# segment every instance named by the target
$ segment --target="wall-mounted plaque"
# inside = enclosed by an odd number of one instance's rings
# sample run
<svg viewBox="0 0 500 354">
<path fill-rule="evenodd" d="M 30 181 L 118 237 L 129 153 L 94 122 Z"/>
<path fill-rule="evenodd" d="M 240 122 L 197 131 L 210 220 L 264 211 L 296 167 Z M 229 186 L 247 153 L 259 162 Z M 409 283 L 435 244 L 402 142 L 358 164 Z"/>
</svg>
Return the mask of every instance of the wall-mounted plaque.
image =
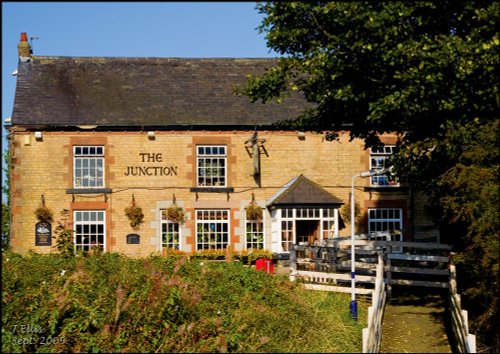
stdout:
<svg viewBox="0 0 500 354">
<path fill-rule="evenodd" d="M 136 234 L 128 234 L 126 237 L 126 243 L 129 244 L 140 244 L 140 235 Z"/>
<path fill-rule="evenodd" d="M 35 225 L 35 245 L 38 246 L 51 246 L 52 242 L 51 224 L 46 222 L 40 222 Z"/>
</svg>

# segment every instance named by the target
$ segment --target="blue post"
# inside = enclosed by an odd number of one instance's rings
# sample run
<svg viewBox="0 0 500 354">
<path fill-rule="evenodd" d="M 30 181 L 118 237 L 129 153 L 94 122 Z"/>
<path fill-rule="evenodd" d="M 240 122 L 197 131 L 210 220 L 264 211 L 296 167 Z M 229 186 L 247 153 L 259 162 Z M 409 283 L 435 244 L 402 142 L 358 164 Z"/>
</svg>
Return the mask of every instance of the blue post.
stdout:
<svg viewBox="0 0 500 354">
<path fill-rule="evenodd" d="M 351 283 L 352 287 L 351 292 L 350 313 L 353 320 L 356 321 L 357 321 L 357 304 L 355 296 L 355 271 L 352 271 L 351 274 Z"/>
<path fill-rule="evenodd" d="M 357 308 L 357 304 L 356 300 L 352 300 L 350 303 L 350 312 L 351 316 L 354 321 L 357 321 L 357 317 L 358 313 Z"/>
</svg>

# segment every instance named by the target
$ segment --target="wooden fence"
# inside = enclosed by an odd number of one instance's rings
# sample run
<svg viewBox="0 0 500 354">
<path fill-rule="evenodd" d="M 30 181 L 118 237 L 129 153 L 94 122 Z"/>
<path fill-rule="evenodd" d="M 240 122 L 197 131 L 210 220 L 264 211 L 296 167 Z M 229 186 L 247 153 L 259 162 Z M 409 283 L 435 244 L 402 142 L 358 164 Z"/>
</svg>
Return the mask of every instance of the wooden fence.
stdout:
<svg viewBox="0 0 500 354">
<path fill-rule="evenodd" d="M 448 309 L 450 314 L 451 326 L 456 348 L 461 353 L 476 353 L 476 339 L 475 335 L 469 333 L 468 324 L 468 312 L 461 309 L 461 301 L 460 296 L 457 292 L 456 272 L 456 268 L 452 260 L 450 262 L 450 285 Z"/>
<path fill-rule="evenodd" d="M 368 314 L 367 327 L 362 329 L 363 347 L 363 353 L 377 353 L 379 352 L 382 335 L 382 324 L 386 300 L 386 294 L 384 282 L 384 264 L 382 252 L 379 252 L 378 257 L 378 261 L 376 273 L 375 289 L 373 290 L 372 299 L 372 305 L 368 309 Z"/>
<path fill-rule="evenodd" d="M 449 288 L 449 253 L 451 249 L 451 245 L 441 244 L 405 242 L 395 242 L 389 241 L 383 246 L 387 247 L 385 270 L 386 272 L 386 281 L 388 294 L 390 295 L 392 291 L 392 285 L 399 285 L 428 287 Z M 403 252 L 399 253 L 392 253 L 392 247 L 402 248 Z"/>
<path fill-rule="evenodd" d="M 449 276 L 450 272 L 448 268 L 450 245 L 391 241 L 377 241 L 362 239 L 355 239 L 356 294 L 370 294 L 376 282 L 377 252 L 383 252 L 385 260 L 384 273 L 388 293 L 391 293 L 392 285 L 401 285 L 449 288 Z M 305 282 L 305 287 L 311 289 L 350 292 L 351 288 L 345 288 L 351 283 L 351 259 L 350 254 L 351 240 L 347 238 L 338 238 L 330 241 L 326 246 L 295 245 L 290 253 L 291 280 L 299 278 Z"/>
<path fill-rule="evenodd" d="M 468 333 L 467 312 L 461 309 L 460 298 L 456 291 L 456 271 L 450 256 L 451 245 L 441 244 L 370 240 L 358 236 L 355 240 L 355 281 L 356 285 L 355 294 L 371 295 L 372 303 L 368 311 L 368 326 L 363 329 L 363 352 L 378 352 L 380 346 L 382 321 L 386 300 L 386 291 L 389 296 L 393 285 L 448 288 L 450 296 L 449 307 L 452 329 L 458 351 L 462 353 L 476 353 L 475 335 Z M 295 245 L 290 253 L 290 276 L 291 280 L 300 279 L 306 289 L 351 293 L 350 285 L 352 281 L 350 271 L 351 267 L 350 254 L 351 238 L 339 238 L 332 240 L 328 240 L 327 244 L 311 246 L 307 245 Z"/>
<path fill-rule="evenodd" d="M 341 272 L 348 268 L 339 251 L 339 247 L 295 245 L 290 254 L 290 279 L 295 280 L 299 278 L 304 282 L 304 287 L 308 289 L 339 292 L 349 292 L 352 290 L 344 285 L 351 282 L 351 273 Z M 356 277 L 359 283 L 375 284 L 375 276 L 371 275 L 361 275 Z M 372 289 L 355 288 L 356 294 L 371 295 Z M 376 266 L 370 265 L 371 269 Z"/>
</svg>

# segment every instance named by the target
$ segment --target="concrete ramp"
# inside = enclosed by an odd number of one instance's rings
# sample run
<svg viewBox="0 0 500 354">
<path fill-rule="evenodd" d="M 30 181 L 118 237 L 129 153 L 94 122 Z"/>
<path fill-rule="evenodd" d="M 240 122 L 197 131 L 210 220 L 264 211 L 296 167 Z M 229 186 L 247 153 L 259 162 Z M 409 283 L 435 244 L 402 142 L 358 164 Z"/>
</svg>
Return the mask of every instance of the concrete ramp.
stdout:
<svg viewBox="0 0 500 354">
<path fill-rule="evenodd" d="M 380 349 L 380 353 L 452 353 L 446 328 L 446 294 L 438 291 L 430 292 L 428 288 L 424 291 L 413 288 L 402 290 L 394 289 L 393 295 L 386 305 L 383 321 L 382 332 L 382 337 Z"/>
</svg>

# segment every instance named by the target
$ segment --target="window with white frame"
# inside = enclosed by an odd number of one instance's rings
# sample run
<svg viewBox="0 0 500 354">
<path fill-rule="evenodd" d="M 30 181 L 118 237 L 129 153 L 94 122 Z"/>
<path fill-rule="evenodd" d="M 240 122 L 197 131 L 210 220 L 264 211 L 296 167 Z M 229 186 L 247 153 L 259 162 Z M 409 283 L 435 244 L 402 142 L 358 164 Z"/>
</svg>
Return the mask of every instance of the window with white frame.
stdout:
<svg viewBox="0 0 500 354">
<path fill-rule="evenodd" d="M 376 148 L 372 148 L 370 152 L 370 170 L 380 170 L 386 168 L 386 161 L 394 152 L 396 147 L 393 145 L 386 145 Z M 399 186 L 396 180 L 389 178 L 389 175 L 384 174 L 380 175 L 372 176 L 370 181 L 372 186 L 382 187 L 387 186 Z"/>
<path fill-rule="evenodd" d="M 371 239 L 377 239 L 376 232 L 388 232 L 391 236 L 391 241 L 402 241 L 403 219 L 403 213 L 402 209 L 398 208 L 376 208 L 374 209 L 368 209 L 368 229 L 369 233 L 375 233 L 375 236 L 370 236 Z M 398 247 L 397 248 L 393 248 L 393 252 L 396 253 L 402 252 L 402 248 Z"/>
<path fill-rule="evenodd" d="M 290 208 L 285 208 L 281 210 L 281 244 L 283 252 L 289 252 L 292 248 L 295 241 L 295 224 L 293 219 L 294 217 L 294 210 Z"/>
<path fill-rule="evenodd" d="M 211 250 L 226 249 L 229 243 L 229 210 L 196 210 L 196 244 L 197 250 Z"/>
<path fill-rule="evenodd" d="M 294 222 L 290 220 L 282 220 L 281 223 L 281 236 L 282 248 L 284 252 L 289 252 L 292 248 L 293 243 L 294 245 Z"/>
<path fill-rule="evenodd" d="M 104 146 L 74 146 L 74 188 L 95 188 L 104 187 Z"/>
<path fill-rule="evenodd" d="M 246 249 L 264 249 L 264 225 L 263 220 L 246 220 Z"/>
<path fill-rule="evenodd" d="M 323 239 L 333 239 L 335 236 L 336 231 L 335 224 L 335 209 L 323 209 L 322 228 L 322 233 Z"/>
<path fill-rule="evenodd" d="M 81 210 L 83 211 L 74 211 L 74 242 L 76 251 L 82 250 L 83 251 L 88 251 L 96 246 L 102 250 L 105 250 L 105 211 L 94 210 L 88 211 Z"/>
<path fill-rule="evenodd" d="M 167 211 L 162 209 L 161 214 L 161 246 L 163 250 L 167 248 L 175 250 L 180 250 L 180 225 L 178 222 L 174 222 L 170 221 L 167 217 Z"/>
<path fill-rule="evenodd" d="M 319 219 L 320 217 L 320 209 L 314 208 L 296 208 L 295 211 L 295 218 L 298 219 Z"/>
<path fill-rule="evenodd" d="M 226 170 L 227 155 L 226 146 L 217 146 L 201 145 L 197 147 L 197 186 L 201 187 L 205 186 L 210 187 L 226 187 L 226 182 L 227 168 Z"/>
<path fill-rule="evenodd" d="M 284 208 L 280 210 L 281 212 L 281 247 L 283 252 L 289 252 L 292 248 L 293 245 L 301 240 L 297 240 L 297 224 L 303 220 L 317 221 L 316 227 L 313 222 L 309 226 L 318 231 L 318 241 L 338 237 L 338 228 L 336 224 L 338 221 L 338 212 L 333 208 Z"/>
</svg>

